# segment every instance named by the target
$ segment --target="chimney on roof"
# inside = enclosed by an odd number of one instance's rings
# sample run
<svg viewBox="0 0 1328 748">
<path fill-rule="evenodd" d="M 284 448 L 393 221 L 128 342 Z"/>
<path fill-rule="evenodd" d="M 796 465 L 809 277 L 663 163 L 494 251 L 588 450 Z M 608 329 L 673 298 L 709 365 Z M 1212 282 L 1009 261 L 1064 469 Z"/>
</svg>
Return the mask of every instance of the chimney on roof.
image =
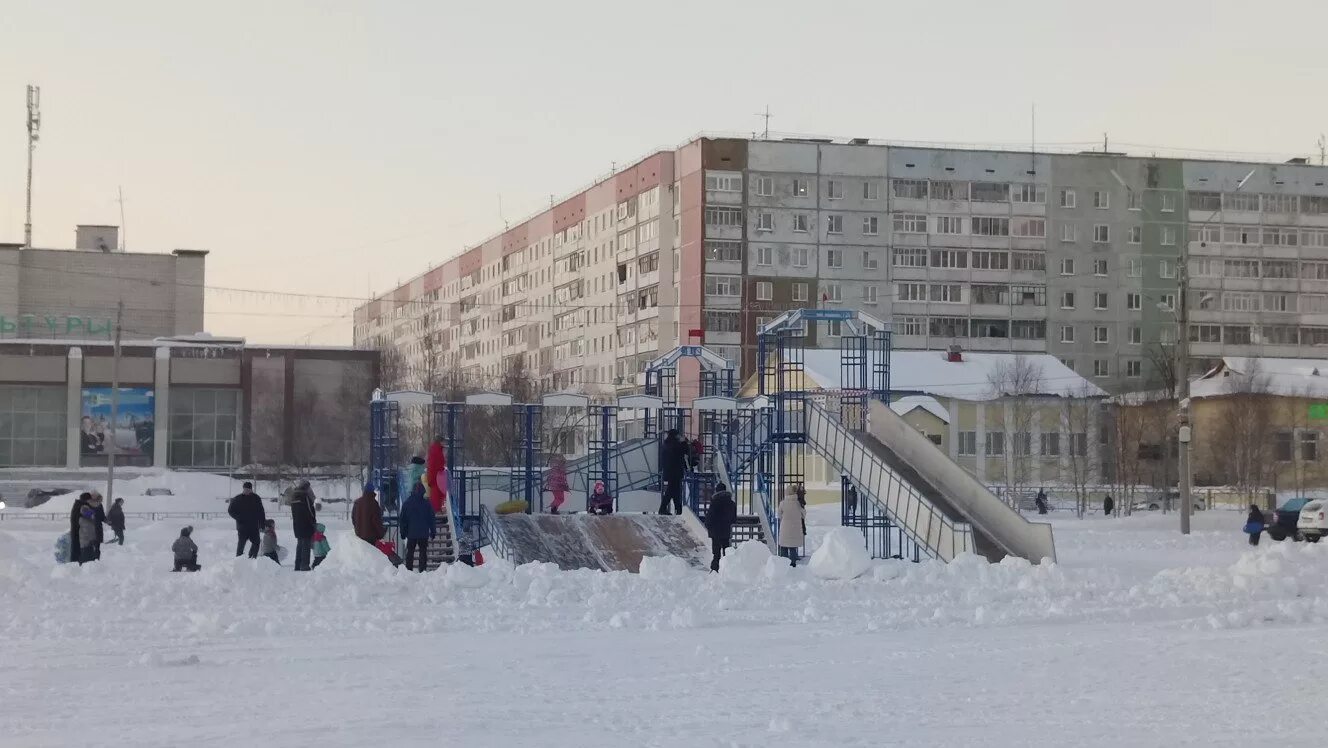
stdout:
<svg viewBox="0 0 1328 748">
<path fill-rule="evenodd" d="M 957 344 L 951 344 L 948 348 L 946 355 L 946 362 L 957 363 L 963 362 L 962 347 Z"/>
</svg>

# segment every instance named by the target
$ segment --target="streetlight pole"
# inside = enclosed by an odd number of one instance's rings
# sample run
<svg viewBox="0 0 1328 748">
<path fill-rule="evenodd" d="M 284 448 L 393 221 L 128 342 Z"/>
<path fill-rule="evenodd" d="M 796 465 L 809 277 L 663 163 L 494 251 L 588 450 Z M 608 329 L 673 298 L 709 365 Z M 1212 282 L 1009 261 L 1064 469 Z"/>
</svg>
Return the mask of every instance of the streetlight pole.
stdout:
<svg viewBox="0 0 1328 748">
<path fill-rule="evenodd" d="M 1191 430 L 1189 423 L 1189 402 L 1190 392 L 1188 374 L 1188 337 L 1187 316 L 1188 302 L 1187 298 L 1188 278 L 1188 236 L 1187 241 L 1181 242 L 1178 273 L 1178 294 L 1179 308 L 1177 314 L 1178 332 L 1175 348 L 1175 371 L 1179 409 L 1179 421 L 1178 438 L 1179 442 L 1178 473 L 1180 508 L 1180 529 L 1183 536 L 1191 533 L 1192 493 L 1192 481 L 1190 469 L 1190 452 Z"/>
</svg>

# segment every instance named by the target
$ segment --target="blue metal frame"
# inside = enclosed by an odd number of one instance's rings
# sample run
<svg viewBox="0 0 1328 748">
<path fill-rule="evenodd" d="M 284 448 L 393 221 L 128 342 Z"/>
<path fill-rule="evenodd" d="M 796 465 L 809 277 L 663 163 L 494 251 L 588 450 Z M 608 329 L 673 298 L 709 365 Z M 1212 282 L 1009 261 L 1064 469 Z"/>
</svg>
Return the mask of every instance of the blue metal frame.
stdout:
<svg viewBox="0 0 1328 748">
<path fill-rule="evenodd" d="M 514 404 L 512 408 L 515 421 L 514 433 L 519 434 L 519 442 L 515 445 L 516 451 L 510 483 L 512 495 L 521 497 L 527 504 L 526 513 L 542 513 L 544 509 L 542 484 L 543 470 L 542 448 L 543 406 L 539 404 Z"/>
<path fill-rule="evenodd" d="M 399 444 L 399 403 L 393 400 L 375 399 L 370 402 L 370 481 L 377 491 L 381 505 L 384 488 L 391 491 L 391 484 L 395 482 L 397 471 L 394 461 Z"/>
<path fill-rule="evenodd" d="M 590 452 L 596 457 L 593 461 L 595 479 L 603 482 L 606 490 L 614 499 L 614 512 L 618 507 L 618 485 L 616 465 L 616 428 L 617 406 L 596 404 L 590 406 L 589 413 L 592 425 L 598 425 L 598 431 L 593 431 L 588 446 Z M 593 483 L 587 480 L 586 502 L 586 511 L 589 511 L 589 504 Z"/>
<path fill-rule="evenodd" d="M 442 438 L 447 460 L 448 480 L 448 495 L 447 500 L 460 555 L 470 554 L 490 543 L 490 537 L 481 516 L 482 506 L 478 495 L 480 475 L 471 473 L 466 463 L 464 431 L 465 402 L 435 402 L 433 406 L 433 434 Z"/>
</svg>

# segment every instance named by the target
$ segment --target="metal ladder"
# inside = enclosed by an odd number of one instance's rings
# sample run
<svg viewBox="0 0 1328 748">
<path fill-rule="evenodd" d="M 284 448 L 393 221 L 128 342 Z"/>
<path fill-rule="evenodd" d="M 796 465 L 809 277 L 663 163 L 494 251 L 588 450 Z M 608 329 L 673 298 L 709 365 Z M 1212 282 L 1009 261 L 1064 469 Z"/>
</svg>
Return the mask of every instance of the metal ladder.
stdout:
<svg viewBox="0 0 1328 748">
<path fill-rule="evenodd" d="M 457 545 L 453 530 L 450 510 L 445 507 L 444 511 L 435 514 L 437 524 L 436 535 L 428 543 L 428 557 L 427 570 L 432 571 L 444 564 L 454 563 L 457 559 Z"/>
</svg>

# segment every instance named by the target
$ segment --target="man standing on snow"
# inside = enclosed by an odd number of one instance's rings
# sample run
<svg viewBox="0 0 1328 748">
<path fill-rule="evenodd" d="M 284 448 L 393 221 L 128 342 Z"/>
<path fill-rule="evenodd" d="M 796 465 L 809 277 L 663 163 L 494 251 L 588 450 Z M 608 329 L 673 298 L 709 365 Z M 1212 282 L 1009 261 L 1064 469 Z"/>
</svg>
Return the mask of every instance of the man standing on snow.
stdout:
<svg viewBox="0 0 1328 748">
<path fill-rule="evenodd" d="M 123 546 L 124 542 L 125 520 L 123 509 L 123 498 L 116 498 L 111 508 L 107 514 L 107 522 L 112 529 L 115 535 L 115 540 L 109 541 L 117 544 Z"/>
<path fill-rule="evenodd" d="M 310 564 L 313 538 L 315 531 L 316 520 L 315 497 L 308 480 L 301 480 L 291 495 L 291 506 L 293 530 L 296 540 L 295 571 L 308 571 L 312 569 Z"/>
<path fill-rule="evenodd" d="M 402 506 L 399 516 L 399 528 L 401 537 L 406 540 L 406 569 L 413 572 L 417 561 L 419 573 L 426 571 L 428 563 L 428 541 L 436 536 L 436 517 L 433 507 L 425 497 L 423 485 L 417 485 Z"/>
<path fill-rule="evenodd" d="M 81 516 L 82 511 L 88 504 L 92 494 L 83 491 L 74 501 L 71 508 L 69 538 L 70 536 L 70 562 L 81 562 L 80 552 L 82 546 L 80 534 Z"/>
<path fill-rule="evenodd" d="M 235 557 L 243 555 L 246 543 L 250 544 L 249 558 L 258 558 L 261 532 L 266 523 L 266 516 L 261 497 L 254 493 L 252 482 L 244 482 L 242 488 L 242 492 L 231 499 L 228 508 L 228 515 L 235 520 L 238 540 Z"/>
<path fill-rule="evenodd" d="M 662 486 L 659 515 L 670 515 L 669 506 L 671 500 L 676 514 L 681 514 L 682 502 L 682 490 L 684 475 L 690 462 L 690 444 L 681 438 L 677 429 L 669 429 L 659 446 L 659 461 Z"/>
<path fill-rule="evenodd" d="M 731 545 L 732 528 L 736 520 L 736 504 L 724 483 L 720 482 L 716 484 L 715 490 L 711 497 L 705 520 L 705 525 L 712 542 L 712 554 L 711 571 L 718 572 L 722 552 Z"/>
</svg>

